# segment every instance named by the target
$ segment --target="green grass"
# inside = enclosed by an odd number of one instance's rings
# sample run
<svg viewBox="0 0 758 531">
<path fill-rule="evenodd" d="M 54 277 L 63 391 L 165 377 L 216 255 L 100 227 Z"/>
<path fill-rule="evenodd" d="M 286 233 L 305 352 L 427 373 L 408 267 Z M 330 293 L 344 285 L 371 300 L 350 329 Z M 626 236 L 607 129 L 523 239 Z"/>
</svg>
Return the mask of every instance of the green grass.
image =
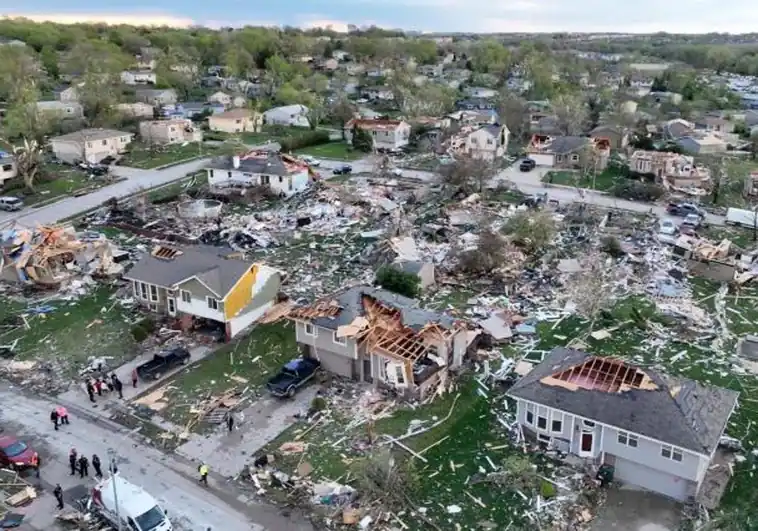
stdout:
<svg viewBox="0 0 758 531">
<path fill-rule="evenodd" d="M 112 366 L 117 366 L 122 362 L 132 358 L 136 353 L 136 345 L 130 333 L 130 322 L 135 319 L 131 312 L 120 305 L 118 298 L 113 298 L 113 290 L 103 285 L 87 296 L 68 302 L 64 301 L 34 302 L 30 300 L 6 299 L 0 300 L 4 319 L 13 318 L 20 326 L 0 332 L 0 343 L 5 345 L 13 343 L 17 339 L 15 359 L 32 359 L 51 362 L 55 368 L 69 375 L 77 373 L 89 356 L 113 357 L 108 363 Z M 29 310 L 39 305 L 49 305 L 56 309 L 52 313 L 34 316 Z M 21 314 L 25 315 L 30 328 L 24 327 Z"/>
<path fill-rule="evenodd" d="M 308 155 L 319 158 L 336 160 L 353 161 L 365 157 L 366 153 L 352 149 L 352 147 L 343 142 L 329 142 L 331 143 L 313 146 L 297 150 L 295 153 L 299 155 Z"/>
<path fill-rule="evenodd" d="M 232 388 L 245 389 L 252 391 L 260 387 L 279 370 L 282 364 L 298 355 L 294 326 L 288 321 L 256 326 L 250 334 L 225 346 L 173 378 L 169 383 L 170 388 L 165 397 L 169 405 L 164 411 L 167 420 L 184 426 L 190 417 L 190 410 L 194 402 L 201 398 L 220 395 Z"/>
<path fill-rule="evenodd" d="M 191 143 L 186 145 L 173 145 L 162 147 L 155 147 L 151 150 L 146 146 L 139 144 L 131 144 L 129 151 L 121 160 L 120 165 L 142 169 L 152 169 L 171 164 L 178 163 L 195 158 L 216 155 L 219 151 L 219 147 L 206 145 L 202 143 Z"/>
<path fill-rule="evenodd" d="M 49 201 L 58 198 L 102 187 L 113 182 L 102 178 L 94 178 L 90 180 L 87 174 L 79 169 L 61 165 L 47 165 L 43 168 L 44 178 L 37 181 L 34 185 L 34 193 L 29 192 L 23 185 L 23 181 L 19 180 L 16 186 L 16 190 L 10 189 L 7 194 L 20 196 L 27 206 Z"/>
<path fill-rule="evenodd" d="M 151 190 L 147 194 L 148 198 L 153 202 L 165 202 L 173 200 L 182 194 L 190 194 L 204 187 L 207 183 L 207 172 L 201 171 L 195 174 L 174 183 Z"/>
<path fill-rule="evenodd" d="M 613 169 L 607 169 L 595 176 L 583 174 L 578 171 L 568 171 L 560 170 L 547 172 L 542 180 L 543 182 L 557 185 L 561 185 L 592 189 L 600 191 L 608 191 L 613 185 L 618 176 Z"/>
</svg>

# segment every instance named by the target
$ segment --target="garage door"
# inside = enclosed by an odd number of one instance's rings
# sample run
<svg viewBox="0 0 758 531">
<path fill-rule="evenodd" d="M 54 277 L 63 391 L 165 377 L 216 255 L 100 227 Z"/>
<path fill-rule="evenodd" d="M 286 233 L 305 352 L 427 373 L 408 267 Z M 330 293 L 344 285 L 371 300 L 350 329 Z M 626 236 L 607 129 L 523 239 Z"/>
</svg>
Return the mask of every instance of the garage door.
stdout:
<svg viewBox="0 0 758 531">
<path fill-rule="evenodd" d="M 528 154 L 528 157 L 536 162 L 537 166 L 541 166 L 552 167 L 554 166 L 554 155 L 550 154 Z"/>
<path fill-rule="evenodd" d="M 318 349 L 311 349 L 311 355 L 320 361 L 323 369 L 326 371 L 350 378 L 352 377 L 352 359 L 335 353 Z"/>
<path fill-rule="evenodd" d="M 615 468 L 615 479 L 628 484 L 644 488 L 644 489 L 659 493 L 671 498 L 681 501 L 685 501 L 688 496 L 690 481 L 654 469 L 622 458 L 616 457 Z"/>
</svg>

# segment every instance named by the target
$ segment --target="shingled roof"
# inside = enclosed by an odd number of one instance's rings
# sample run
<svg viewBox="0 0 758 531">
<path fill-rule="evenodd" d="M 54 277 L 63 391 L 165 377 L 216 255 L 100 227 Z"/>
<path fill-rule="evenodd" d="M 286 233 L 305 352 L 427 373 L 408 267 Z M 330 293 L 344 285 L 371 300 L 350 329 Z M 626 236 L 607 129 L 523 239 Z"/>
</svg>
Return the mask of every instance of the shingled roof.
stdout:
<svg viewBox="0 0 758 531">
<path fill-rule="evenodd" d="M 509 390 L 510 396 L 559 410 L 708 456 L 715 449 L 737 401 L 738 393 L 727 389 L 702 384 L 693 380 L 668 376 L 647 368 L 639 368 L 624 362 L 606 359 L 605 366 L 613 364 L 617 368 L 609 378 L 606 371 L 595 370 L 603 374 L 590 374 L 593 360 L 602 360 L 593 366 L 598 368 L 603 359 L 581 351 L 559 347 L 552 350 L 544 360 Z"/>
</svg>

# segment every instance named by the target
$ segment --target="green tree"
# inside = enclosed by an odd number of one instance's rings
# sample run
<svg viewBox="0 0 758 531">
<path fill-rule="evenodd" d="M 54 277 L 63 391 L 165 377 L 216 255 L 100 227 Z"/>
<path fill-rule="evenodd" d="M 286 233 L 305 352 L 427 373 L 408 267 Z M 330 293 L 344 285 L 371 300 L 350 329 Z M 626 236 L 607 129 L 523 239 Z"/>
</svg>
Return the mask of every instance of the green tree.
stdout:
<svg viewBox="0 0 758 531">
<path fill-rule="evenodd" d="M 475 45 L 471 55 L 471 59 L 472 66 L 475 72 L 486 73 L 490 73 L 498 75 L 503 75 L 509 71 L 512 59 L 510 51 L 498 41 L 490 39 L 481 42 Z"/>
<path fill-rule="evenodd" d="M 158 58 L 156 66 L 156 77 L 158 81 L 169 87 L 176 89 L 184 101 L 189 100 L 194 87 L 196 87 L 199 80 L 199 61 L 195 50 L 188 50 L 171 47 Z"/>
<path fill-rule="evenodd" d="M 407 297 L 414 298 L 418 296 L 420 289 L 420 278 L 416 274 L 406 273 L 395 267 L 391 266 L 383 266 L 377 271 L 375 283 L 383 288 L 393 292 Z"/>
<path fill-rule="evenodd" d="M 342 132 L 343 140 L 345 137 L 345 126 L 353 117 L 355 112 L 355 108 L 346 97 L 343 96 L 332 103 L 327 110 L 326 114 L 332 117 L 334 121 L 338 124 Z"/>
<path fill-rule="evenodd" d="M 58 79 L 60 72 L 60 68 L 59 64 L 60 58 L 58 52 L 50 46 L 45 46 L 40 53 L 40 61 L 48 76 L 54 79 Z"/>
<path fill-rule="evenodd" d="M 352 145 L 354 149 L 368 153 L 369 152 L 373 151 L 373 139 L 369 133 L 369 132 L 361 128 L 354 126 L 352 132 Z"/>
<path fill-rule="evenodd" d="M 25 48 L 14 46 L 0 46 L 0 100 L 12 101 L 18 99 L 22 92 L 26 90 L 26 86 L 28 82 L 37 82 L 41 79 L 41 74 L 39 66 L 32 55 Z"/>
</svg>

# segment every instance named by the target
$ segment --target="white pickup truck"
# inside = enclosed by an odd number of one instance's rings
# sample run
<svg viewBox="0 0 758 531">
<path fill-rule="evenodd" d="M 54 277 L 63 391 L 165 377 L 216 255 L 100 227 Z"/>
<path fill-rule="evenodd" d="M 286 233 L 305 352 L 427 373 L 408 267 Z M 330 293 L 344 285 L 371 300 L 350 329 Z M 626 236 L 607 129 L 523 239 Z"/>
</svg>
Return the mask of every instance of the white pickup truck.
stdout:
<svg viewBox="0 0 758 531">
<path fill-rule="evenodd" d="M 725 223 L 728 225 L 737 225 L 748 228 L 755 228 L 758 224 L 758 213 L 749 210 L 734 208 L 728 208 L 725 218 Z"/>
</svg>

